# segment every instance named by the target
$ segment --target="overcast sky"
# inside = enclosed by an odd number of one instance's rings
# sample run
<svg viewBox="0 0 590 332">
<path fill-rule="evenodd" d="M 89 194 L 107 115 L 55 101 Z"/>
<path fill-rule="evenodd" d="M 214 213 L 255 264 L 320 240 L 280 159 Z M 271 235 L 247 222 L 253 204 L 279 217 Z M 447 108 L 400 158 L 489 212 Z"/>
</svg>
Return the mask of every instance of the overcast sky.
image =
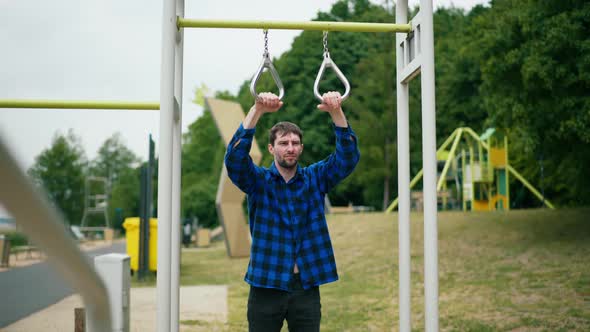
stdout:
<svg viewBox="0 0 590 332">
<path fill-rule="evenodd" d="M 35 99 L 159 101 L 160 77 L 162 0 L 109 0 L 91 1 L 69 0 L 0 0 L 0 99 Z M 157 143 L 159 127 L 158 111 L 61 110 L 0 109 L 0 137 L 9 147 L 23 168 L 31 167 L 36 156 L 49 147 L 56 132 L 65 133 L 71 128 L 80 137 L 88 159 L 94 158 L 100 145 L 115 132 L 121 132 L 127 146 L 143 160 L 147 159 L 147 137 L 151 133 Z M 241 83 L 250 78 L 260 63 L 263 45 L 262 34 L 260 30 L 186 29 L 184 49 L 183 129 L 201 114 L 201 109 L 191 102 L 195 88 L 204 83 L 214 91 L 227 90 L 235 94 Z M 211 0 L 207 1 L 187 0 L 185 14 L 187 18 L 308 21 L 314 18 L 318 11 L 328 11 L 336 0 Z M 269 34 L 269 51 L 274 58 L 289 49 L 294 38 L 300 31 L 271 30 Z M 468 9 L 487 0 L 434 0 L 434 6 L 454 6 Z M 419 2 L 410 0 L 410 7 Z M 373 0 L 377 4 L 385 1 Z"/>
</svg>

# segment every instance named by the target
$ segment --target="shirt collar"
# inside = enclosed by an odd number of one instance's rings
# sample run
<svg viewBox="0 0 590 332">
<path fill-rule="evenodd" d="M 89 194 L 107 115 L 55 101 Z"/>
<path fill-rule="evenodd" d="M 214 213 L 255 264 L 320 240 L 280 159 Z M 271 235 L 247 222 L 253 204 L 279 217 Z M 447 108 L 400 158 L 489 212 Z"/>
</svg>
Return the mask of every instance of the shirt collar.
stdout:
<svg viewBox="0 0 590 332">
<path fill-rule="evenodd" d="M 273 160 L 269 168 L 270 172 L 276 177 L 283 179 L 282 176 L 278 170 L 278 169 L 275 164 L 275 161 Z M 303 177 L 304 174 L 302 168 L 298 162 L 296 174 L 294 176 L 291 180 L 291 181 L 296 179 L 299 177 Z"/>
</svg>

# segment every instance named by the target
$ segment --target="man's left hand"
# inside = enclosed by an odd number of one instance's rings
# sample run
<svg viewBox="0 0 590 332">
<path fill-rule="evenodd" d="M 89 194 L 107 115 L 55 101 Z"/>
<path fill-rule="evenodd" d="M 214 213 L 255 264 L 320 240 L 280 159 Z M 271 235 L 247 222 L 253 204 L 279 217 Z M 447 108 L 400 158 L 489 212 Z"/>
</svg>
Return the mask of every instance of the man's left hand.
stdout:
<svg viewBox="0 0 590 332">
<path fill-rule="evenodd" d="M 316 107 L 319 109 L 326 112 L 331 113 L 335 111 L 341 111 L 341 107 L 342 99 L 340 93 L 336 91 L 330 91 L 328 92 L 323 94 L 322 99 L 323 99 L 322 104 L 320 104 Z"/>
</svg>

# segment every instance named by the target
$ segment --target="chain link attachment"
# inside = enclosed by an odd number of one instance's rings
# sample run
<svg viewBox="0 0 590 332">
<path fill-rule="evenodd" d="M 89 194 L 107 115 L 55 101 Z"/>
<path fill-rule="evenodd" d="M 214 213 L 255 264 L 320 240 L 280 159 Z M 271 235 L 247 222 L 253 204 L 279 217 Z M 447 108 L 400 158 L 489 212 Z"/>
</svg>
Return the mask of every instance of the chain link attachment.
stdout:
<svg viewBox="0 0 590 332">
<path fill-rule="evenodd" d="M 263 57 L 269 57 L 268 46 L 268 31 L 266 28 L 264 31 L 263 29 L 264 39 L 264 50 Z"/>
<path fill-rule="evenodd" d="M 321 65 L 314 84 L 314 94 L 319 101 L 323 102 L 322 96 L 319 91 L 319 85 L 322 78 L 325 72 L 326 68 L 332 68 L 338 78 L 343 84 L 345 88 L 345 91 L 341 98 L 343 100 L 347 99 L 350 93 L 350 85 L 348 81 L 344 75 L 340 70 L 336 64 L 330 57 L 328 46 L 328 31 L 324 31 L 323 34 L 324 59 Z"/>
<path fill-rule="evenodd" d="M 264 49 L 263 58 L 261 63 L 259 67 L 253 76 L 251 80 L 250 89 L 252 96 L 256 99 L 258 99 L 258 95 L 256 92 L 256 86 L 261 76 L 265 70 L 269 71 L 279 91 L 279 100 L 283 99 L 284 93 L 284 88 L 281 80 L 271 60 L 270 55 L 268 49 L 268 30 L 264 28 L 263 32 L 264 36 Z"/>
<path fill-rule="evenodd" d="M 324 57 L 330 57 L 329 53 L 328 44 L 328 31 L 323 31 L 323 40 L 324 54 L 323 52 Z"/>
</svg>

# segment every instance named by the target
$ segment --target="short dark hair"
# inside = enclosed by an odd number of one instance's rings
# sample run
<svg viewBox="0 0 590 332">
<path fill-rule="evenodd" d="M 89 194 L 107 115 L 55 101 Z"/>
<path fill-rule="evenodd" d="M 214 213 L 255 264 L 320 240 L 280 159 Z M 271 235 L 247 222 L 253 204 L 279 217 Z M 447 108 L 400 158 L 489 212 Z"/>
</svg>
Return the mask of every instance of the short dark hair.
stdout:
<svg viewBox="0 0 590 332">
<path fill-rule="evenodd" d="M 273 147 L 277 136 L 281 137 L 287 134 L 292 133 L 298 135 L 301 141 L 303 134 L 300 128 L 296 124 L 289 122 L 283 121 L 285 122 L 280 122 L 276 124 L 270 129 L 269 134 L 269 142 Z"/>
</svg>

